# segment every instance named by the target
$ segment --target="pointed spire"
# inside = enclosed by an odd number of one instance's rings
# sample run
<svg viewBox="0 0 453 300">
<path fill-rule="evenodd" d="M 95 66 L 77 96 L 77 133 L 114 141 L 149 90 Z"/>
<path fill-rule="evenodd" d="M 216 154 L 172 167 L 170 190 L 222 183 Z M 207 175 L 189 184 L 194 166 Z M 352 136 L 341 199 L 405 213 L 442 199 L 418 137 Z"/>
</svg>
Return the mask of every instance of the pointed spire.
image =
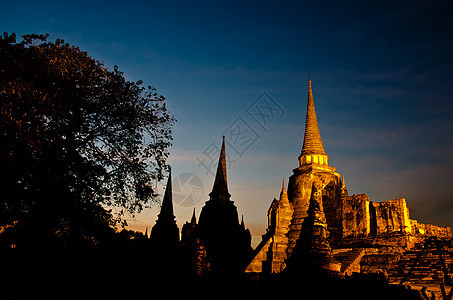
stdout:
<svg viewBox="0 0 453 300">
<path fill-rule="evenodd" d="M 301 155 L 310 154 L 326 155 L 323 146 L 319 130 L 315 108 L 312 89 L 311 84 L 311 80 L 308 81 L 309 86 L 308 97 L 307 110 L 306 119 L 305 132 L 303 146 Z"/>
<path fill-rule="evenodd" d="M 171 167 L 169 170 L 169 174 L 165 191 L 164 197 L 163 199 L 160 213 L 158 217 L 160 218 L 164 217 L 164 218 L 173 220 L 175 218 L 174 215 L 173 209 L 172 194 L 172 184 L 171 171 Z"/>
<path fill-rule="evenodd" d="M 226 156 L 225 145 L 225 136 L 223 136 L 223 140 L 220 154 L 219 159 L 216 175 L 212 191 L 209 195 L 211 199 L 226 201 L 228 201 L 231 196 L 228 191 L 227 180 Z"/>
<path fill-rule="evenodd" d="M 174 246 L 179 240 L 179 229 L 178 229 L 173 211 L 172 194 L 171 169 L 169 169 L 169 174 L 160 212 L 157 218 L 156 223 L 151 230 L 150 239 L 157 244 L 159 244 L 162 246 Z"/>
<path fill-rule="evenodd" d="M 344 196 L 348 196 L 348 192 L 345 184 L 344 174 L 343 173 L 342 178 L 340 181 L 340 185 L 341 195 Z"/>
<path fill-rule="evenodd" d="M 195 208 L 194 206 L 193 214 L 191 220 L 191 222 L 190 223 L 194 225 L 198 224 L 197 223 L 195 212 Z"/>
<path fill-rule="evenodd" d="M 244 215 L 242 215 L 241 223 L 241 227 L 244 228 L 245 228 L 244 217 Z"/>
<path fill-rule="evenodd" d="M 285 185 L 285 179 L 283 179 L 282 188 L 280 195 L 280 199 L 278 200 L 283 201 L 289 201 L 288 196 Z"/>
<path fill-rule="evenodd" d="M 148 226 L 146 226 L 145 233 L 144 234 L 146 239 L 150 238 L 148 236 Z"/>
</svg>

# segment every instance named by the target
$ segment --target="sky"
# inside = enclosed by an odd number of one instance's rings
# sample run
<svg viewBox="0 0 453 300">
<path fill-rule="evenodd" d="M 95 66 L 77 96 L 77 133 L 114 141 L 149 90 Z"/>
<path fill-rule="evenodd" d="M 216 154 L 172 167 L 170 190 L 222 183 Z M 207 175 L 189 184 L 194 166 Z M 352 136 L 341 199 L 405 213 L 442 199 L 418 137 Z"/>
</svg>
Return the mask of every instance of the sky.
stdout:
<svg viewBox="0 0 453 300">
<path fill-rule="evenodd" d="M 279 196 L 283 178 L 288 179 L 298 162 L 303 140 L 309 73 L 311 78 L 319 126 L 325 150 L 329 157 L 329 164 L 343 174 L 350 194 L 367 193 L 373 202 L 405 197 L 410 210 L 410 218 L 446 227 L 453 225 L 453 25 L 453 5 L 451 1 L 122 1 L 40 1 L 0 0 L 0 30 L 19 35 L 30 33 L 50 34 L 48 41 L 60 38 L 79 47 L 111 69 L 116 64 L 128 80 L 142 80 L 166 97 L 168 108 L 178 121 L 174 127 L 174 139 L 169 162 L 172 166 L 175 212 L 179 228 L 190 219 L 194 208 L 198 217 L 212 187 L 222 136 L 226 136 L 228 158 L 228 182 L 231 196 L 253 237 L 253 246 L 258 243 L 267 225 L 266 213 L 273 198 Z M 154 226 L 160 205 L 155 204 L 128 221 L 130 229 L 144 231 Z M 162 196 L 165 183 L 157 183 Z"/>
</svg>

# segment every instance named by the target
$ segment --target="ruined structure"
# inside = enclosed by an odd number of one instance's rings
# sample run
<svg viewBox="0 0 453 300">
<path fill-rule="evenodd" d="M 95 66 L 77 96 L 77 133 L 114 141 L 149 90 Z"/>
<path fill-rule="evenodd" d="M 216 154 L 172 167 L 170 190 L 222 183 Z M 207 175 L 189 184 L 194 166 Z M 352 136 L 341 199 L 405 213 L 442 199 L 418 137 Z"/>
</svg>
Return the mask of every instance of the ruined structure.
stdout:
<svg viewBox="0 0 453 300">
<path fill-rule="evenodd" d="M 285 186 L 285 181 L 283 180 L 282 190 L 280 194 L 279 200 L 274 198 L 268 211 L 268 227 L 266 233 L 263 237 L 262 241 L 255 250 L 256 256 L 254 257 L 254 261 L 261 262 L 257 266 L 249 265 L 248 270 L 255 266 L 254 272 L 277 273 L 281 272 L 285 266 L 285 262 L 287 258 L 286 251 L 288 243 L 288 239 L 287 234 L 293 212 L 293 208 L 289 201 L 287 192 Z"/>
<path fill-rule="evenodd" d="M 293 249 L 292 254 L 287 261 L 286 272 L 293 277 L 307 277 L 338 272 L 340 271 L 340 265 L 334 261 L 331 247 L 329 243 L 327 225 L 322 202 L 321 187 L 314 182 L 312 186 L 312 191 L 306 216 L 303 222 L 298 240 L 295 247 Z"/>
<path fill-rule="evenodd" d="M 178 250 L 173 252 L 188 266 L 183 268 L 196 277 L 207 277 L 234 278 L 244 272 L 259 274 L 281 274 L 290 278 L 310 277 L 314 274 L 326 274 L 338 276 L 350 275 L 357 272 L 366 273 L 383 273 L 393 282 L 415 278 L 422 283 L 437 280 L 444 275 L 444 282 L 450 282 L 453 271 L 453 247 L 450 228 L 421 224 L 410 218 L 409 209 L 404 198 L 378 202 L 372 202 L 366 194 L 349 195 L 344 176 L 337 173 L 335 168 L 329 165 L 329 157 L 325 152 L 318 126 L 311 84 L 309 80 L 305 132 L 301 154 L 298 158 L 298 164 L 289 179 L 287 190 L 284 179 L 279 198 L 273 199 L 267 213 L 268 226 L 260 244 L 252 253 L 250 233 L 243 221 L 239 222 L 237 209 L 228 190 L 225 143 L 223 139 L 216 175 L 210 197 L 202 209 L 198 224 L 194 209 L 192 219 L 184 224 L 180 243 L 171 200 L 171 178 L 169 178 L 161 211 L 151 233 L 151 239 L 155 245 L 178 245 Z M 425 241 L 435 242 L 437 246 L 434 252 L 428 249 Z M 414 265 L 420 261 L 424 264 L 418 268 Z M 436 261 L 443 263 L 441 267 Z"/>
<path fill-rule="evenodd" d="M 318 125 L 313 96 L 311 81 L 308 81 L 308 97 L 305 132 L 301 154 L 298 158 L 299 166 L 293 170 L 293 175 L 289 178 L 288 191 L 284 191 L 284 186 L 279 200 L 273 200 L 268 212 L 268 227 L 261 242 L 255 250 L 251 261 L 246 269 L 247 272 L 262 273 L 280 273 L 291 260 L 295 246 L 307 249 L 307 230 L 302 228 L 305 221 L 315 222 L 322 231 L 313 234 L 325 234 L 329 244 L 333 249 L 333 257 L 343 264 L 339 271 L 343 273 L 360 271 L 360 263 L 365 254 L 365 249 L 376 249 L 384 247 L 396 247 L 402 251 L 410 249 L 427 237 L 434 236 L 441 238 L 451 238 L 450 228 L 422 224 L 410 219 L 409 210 L 404 198 L 379 202 L 372 202 L 366 194 L 349 196 L 343 176 L 336 172 L 336 169 L 328 164 L 329 158 L 324 149 Z M 310 214 L 316 214 L 311 206 L 318 206 L 317 211 L 323 211 L 316 216 Z M 313 186 L 318 187 L 313 192 Z"/>
</svg>

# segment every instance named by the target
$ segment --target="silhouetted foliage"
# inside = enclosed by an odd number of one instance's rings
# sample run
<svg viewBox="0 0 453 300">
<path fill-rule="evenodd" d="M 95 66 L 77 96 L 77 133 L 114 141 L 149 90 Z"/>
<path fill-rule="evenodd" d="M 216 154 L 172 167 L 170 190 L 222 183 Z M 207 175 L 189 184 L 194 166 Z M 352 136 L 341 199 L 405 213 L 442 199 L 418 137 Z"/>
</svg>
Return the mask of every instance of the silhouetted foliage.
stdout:
<svg viewBox="0 0 453 300">
<path fill-rule="evenodd" d="M 144 241 L 148 240 L 148 237 L 143 234 L 142 232 L 131 230 L 124 229 L 120 231 L 117 236 L 118 240 L 126 242 L 129 242 L 133 240 L 138 241 Z"/>
<path fill-rule="evenodd" d="M 113 233 L 112 227 L 119 223 L 124 224 L 124 215 L 137 213 L 148 203 L 158 199 L 154 184 L 163 178 L 172 137 L 171 127 L 175 121 L 167 110 L 164 97 L 156 93 L 153 87 L 143 87 L 142 81 L 134 82 L 127 81 L 117 67 L 112 72 L 104 67 L 103 63 L 88 56 L 86 52 L 59 39 L 54 42 L 46 41 L 48 35 L 26 34 L 21 42 L 16 42 L 16 36 L 5 32 L 0 40 L 0 226 L 13 225 L 10 229 L 18 243 L 51 243 L 77 245 L 96 245 Z"/>
</svg>

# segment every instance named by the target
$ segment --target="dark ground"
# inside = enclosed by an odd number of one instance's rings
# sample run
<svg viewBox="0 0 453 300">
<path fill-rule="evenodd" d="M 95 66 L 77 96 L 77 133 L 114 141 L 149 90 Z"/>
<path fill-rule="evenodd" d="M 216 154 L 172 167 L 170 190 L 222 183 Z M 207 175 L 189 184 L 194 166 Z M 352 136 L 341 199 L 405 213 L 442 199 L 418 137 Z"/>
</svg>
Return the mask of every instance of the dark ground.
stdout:
<svg viewBox="0 0 453 300">
<path fill-rule="evenodd" d="M 301 299 L 423 299 L 420 293 L 401 286 L 389 285 L 385 280 L 375 277 L 353 277 L 346 279 L 335 279 L 309 275 L 303 278 L 282 279 L 274 278 L 255 280 L 248 278 L 233 279 L 229 278 L 220 278 L 213 280 L 194 280 L 182 269 L 177 260 L 169 261 L 150 252 L 126 250 L 104 251 L 98 249 L 79 251 L 30 252 L 10 251 L 1 253 L 2 261 L 0 281 L 0 299 L 106 299 L 183 299 L 187 297 L 199 299 L 227 298 L 232 297 L 236 299 L 281 299 L 290 297 Z"/>
</svg>

